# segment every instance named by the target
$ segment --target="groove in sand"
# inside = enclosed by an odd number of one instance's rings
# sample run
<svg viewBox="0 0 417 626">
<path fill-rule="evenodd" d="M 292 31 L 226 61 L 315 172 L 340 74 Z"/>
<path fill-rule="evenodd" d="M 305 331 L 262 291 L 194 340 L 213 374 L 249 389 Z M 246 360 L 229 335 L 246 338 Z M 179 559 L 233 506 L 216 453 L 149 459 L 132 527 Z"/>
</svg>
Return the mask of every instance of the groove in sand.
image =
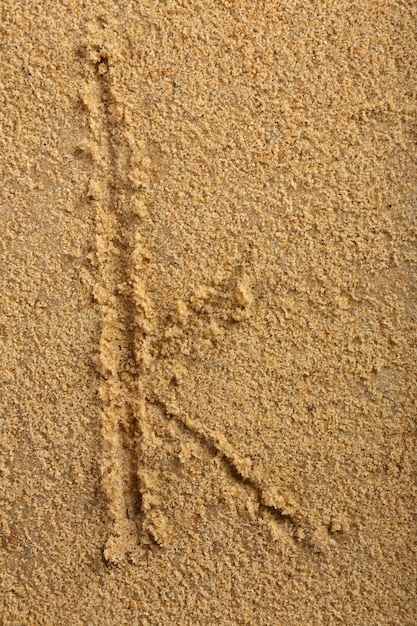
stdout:
<svg viewBox="0 0 417 626">
<path fill-rule="evenodd" d="M 84 92 L 83 99 L 89 113 L 89 122 L 93 140 L 88 147 L 95 163 L 88 193 L 94 207 L 96 226 L 96 252 L 99 271 L 99 280 L 95 290 L 95 295 L 101 307 L 102 325 L 100 344 L 100 362 L 103 379 L 100 391 L 103 404 L 102 415 L 102 485 L 107 497 L 109 514 L 112 520 L 112 530 L 104 552 L 105 558 L 113 562 L 120 562 L 137 544 L 140 521 L 140 509 L 141 497 L 138 482 L 138 436 L 137 417 L 132 402 L 136 370 L 134 348 L 135 320 L 134 303 L 130 291 L 130 276 L 128 270 L 132 253 L 130 233 L 135 218 L 130 209 L 130 189 L 122 174 L 122 161 L 128 149 L 122 133 L 123 114 L 112 92 L 111 67 L 107 52 L 95 43 L 87 48 L 90 57 L 91 79 Z"/>
</svg>

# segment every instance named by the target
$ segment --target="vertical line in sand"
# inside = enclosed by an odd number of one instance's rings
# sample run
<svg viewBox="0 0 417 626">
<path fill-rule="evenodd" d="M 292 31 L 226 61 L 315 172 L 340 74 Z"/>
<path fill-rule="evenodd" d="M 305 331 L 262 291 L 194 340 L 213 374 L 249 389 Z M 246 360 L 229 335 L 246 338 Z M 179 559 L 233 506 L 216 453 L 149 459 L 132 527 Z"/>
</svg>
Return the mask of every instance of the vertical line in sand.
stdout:
<svg viewBox="0 0 417 626">
<path fill-rule="evenodd" d="M 112 92 L 111 71 L 108 55 L 97 51 L 98 46 L 94 45 L 88 50 L 90 59 L 91 78 L 82 95 L 89 114 L 89 122 L 93 140 L 83 147 L 91 153 L 95 165 L 91 179 L 88 194 L 93 204 L 96 226 L 96 252 L 99 271 L 99 280 L 95 290 L 95 295 L 101 307 L 102 327 L 100 342 L 100 362 L 103 379 L 99 392 L 103 403 L 102 416 L 102 453 L 101 468 L 103 489 L 107 497 L 109 514 L 112 520 L 112 530 L 104 551 L 105 558 L 110 562 L 119 563 L 125 559 L 126 554 L 134 551 L 138 544 L 141 498 L 138 482 L 138 447 L 137 402 L 135 390 L 137 375 L 135 352 L 135 306 L 131 291 L 132 241 L 132 228 L 135 219 L 131 209 L 129 186 L 122 175 L 122 169 L 129 147 L 123 137 L 123 114 Z"/>
</svg>

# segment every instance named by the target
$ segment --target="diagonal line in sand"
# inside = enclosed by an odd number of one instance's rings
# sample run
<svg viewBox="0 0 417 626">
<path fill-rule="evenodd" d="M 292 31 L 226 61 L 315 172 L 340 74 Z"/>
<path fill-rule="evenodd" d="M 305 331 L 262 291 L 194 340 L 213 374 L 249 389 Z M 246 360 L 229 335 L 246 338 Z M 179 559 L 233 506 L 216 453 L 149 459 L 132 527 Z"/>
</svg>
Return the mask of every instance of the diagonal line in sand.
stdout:
<svg viewBox="0 0 417 626">
<path fill-rule="evenodd" d="M 295 536 L 301 538 L 301 527 L 295 511 L 295 503 L 292 498 L 285 498 L 274 489 L 269 490 L 263 486 L 257 477 L 250 460 L 240 456 L 222 434 L 212 432 L 184 414 L 168 407 L 167 403 L 156 397 L 150 402 L 158 406 L 167 419 L 174 419 L 183 429 L 189 433 L 202 445 L 216 451 L 222 459 L 224 468 L 233 479 L 239 483 L 250 487 L 256 496 L 260 511 L 268 514 L 273 521 L 280 524 L 287 532 L 290 539 Z M 298 544 L 294 540 L 294 545 Z"/>
</svg>

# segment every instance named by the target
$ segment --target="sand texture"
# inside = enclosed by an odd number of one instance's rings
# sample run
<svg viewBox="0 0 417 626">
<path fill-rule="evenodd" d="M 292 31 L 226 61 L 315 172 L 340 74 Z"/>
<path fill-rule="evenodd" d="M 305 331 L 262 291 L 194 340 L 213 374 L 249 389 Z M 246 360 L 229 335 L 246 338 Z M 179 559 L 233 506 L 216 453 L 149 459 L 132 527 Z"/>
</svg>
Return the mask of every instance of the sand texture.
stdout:
<svg viewBox="0 0 417 626">
<path fill-rule="evenodd" d="M 1 280 L 0 341 L 0 626 L 161 626 L 246 625 L 299 626 L 405 626 L 417 624 L 416 484 L 416 163 L 417 3 L 406 0 L 299 1 L 61 0 L 2 0 L 0 30 Z"/>
</svg>

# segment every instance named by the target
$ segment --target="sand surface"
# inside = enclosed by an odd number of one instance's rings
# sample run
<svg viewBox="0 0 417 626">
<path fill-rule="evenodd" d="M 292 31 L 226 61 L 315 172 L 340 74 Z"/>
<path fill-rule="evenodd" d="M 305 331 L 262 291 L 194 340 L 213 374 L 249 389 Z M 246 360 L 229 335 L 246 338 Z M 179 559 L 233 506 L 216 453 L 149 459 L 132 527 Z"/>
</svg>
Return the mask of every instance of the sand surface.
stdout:
<svg viewBox="0 0 417 626">
<path fill-rule="evenodd" d="M 2 1 L 0 8 L 1 299 L 0 532 L 0 622 L 1 626 L 58 625 L 260 625 L 417 625 L 416 490 L 416 2 L 407 1 L 295 1 L 66 0 Z"/>
</svg>

